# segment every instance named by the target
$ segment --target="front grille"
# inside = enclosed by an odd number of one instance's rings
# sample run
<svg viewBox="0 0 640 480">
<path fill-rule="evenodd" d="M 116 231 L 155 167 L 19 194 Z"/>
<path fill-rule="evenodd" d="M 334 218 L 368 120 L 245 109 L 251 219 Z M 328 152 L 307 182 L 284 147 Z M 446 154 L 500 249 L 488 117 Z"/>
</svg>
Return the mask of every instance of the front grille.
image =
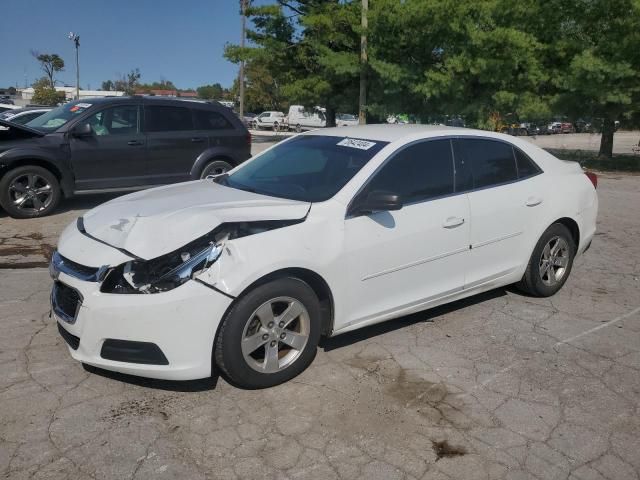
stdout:
<svg viewBox="0 0 640 480">
<path fill-rule="evenodd" d="M 61 255 L 58 251 L 54 251 L 51 262 L 52 275 L 54 275 L 58 272 L 62 272 L 68 275 L 81 280 L 91 282 L 96 282 L 100 281 L 104 271 L 104 269 L 82 265 L 71 260 Z"/>
<path fill-rule="evenodd" d="M 51 303 L 53 311 L 58 317 L 67 322 L 72 324 L 75 323 L 77 312 L 82 302 L 82 296 L 77 290 L 57 281 L 54 284 L 51 295 Z"/>
<path fill-rule="evenodd" d="M 80 342 L 80 338 L 71 334 L 63 327 L 58 322 L 58 330 L 60 334 L 66 342 L 73 350 L 77 350 Z"/>
</svg>

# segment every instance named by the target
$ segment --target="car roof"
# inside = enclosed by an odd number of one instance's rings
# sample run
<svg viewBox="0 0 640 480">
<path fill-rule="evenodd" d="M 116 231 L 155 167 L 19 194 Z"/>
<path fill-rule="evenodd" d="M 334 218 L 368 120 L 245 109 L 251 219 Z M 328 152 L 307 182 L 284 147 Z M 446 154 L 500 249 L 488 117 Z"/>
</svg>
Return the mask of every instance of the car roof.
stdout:
<svg viewBox="0 0 640 480">
<path fill-rule="evenodd" d="M 402 125 L 388 124 L 371 124 L 367 125 L 359 125 L 329 128 L 314 130 L 304 133 L 304 135 L 320 135 L 344 137 L 350 137 L 391 142 L 421 134 L 427 137 L 433 136 L 452 135 L 477 134 L 480 132 L 484 135 L 489 134 L 490 136 L 493 132 L 482 131 L 457 127 L 452 127 L 437 125 L 429 125 L 407 124 Z"/>
<path fill-rule="evenodd" d="M 142 100 L 146 103 L 151 103 L 156 102 L 161 103 L 190 103 L 194 105 L 213 105 L 223 107 L 219 102 L 199 99 L 172 97 L 137 95 L 132 96 L 117 96 L 91 97 L 83 98 L 78 101 L 74 101 L 74 103 L 89 103 L 92 105 L 127 103 L 131 102 L 132 100 L 137 102 Z"/>
<path fill-rule="evenodd" d="M 22 108 L 16 109 L 9 111 L 13 115 L 18 115 L 24 113 L 36 111 L 48 111 L 52 110 L 53 107 L 26 107 Z M 4 112 L 4 113 L 8 113 L 9 112 Z"/>
</svg>

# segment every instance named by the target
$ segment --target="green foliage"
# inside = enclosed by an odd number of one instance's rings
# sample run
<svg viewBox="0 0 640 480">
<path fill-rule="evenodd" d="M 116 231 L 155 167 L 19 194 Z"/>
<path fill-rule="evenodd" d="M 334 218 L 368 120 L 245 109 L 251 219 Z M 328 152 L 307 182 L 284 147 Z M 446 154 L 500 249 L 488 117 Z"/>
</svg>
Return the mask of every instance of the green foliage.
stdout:
<svg viewBox="0 0 640 480">
<path fill-rule="evenodd" d="M 65 98 L 64 92 L 58 92 L 50 86 L 50 81 L 47 77 L 43 77 L 33 83 L 34 95 L 31 101 L 32 103 L 40 105 L 55 106 L 62 102 L 64 102 Z"/>
<path fill-rule="evenodd" d="M 64 60 L 59 55 L 42 53 L 32 50 L 32 56 L 39 62 L 42 69 L 49 81 L 49 85 L 52 90 L 55 86 L 55 73 L 64 70 Z"/>
<path fill-rule="evenodd" d="M 197 88 L 198 97 L 203 99 L 216 100 L 221 99 L 223 96 L 224 88 L 218 83 L 208 85 L 204 85 Z"/>
<path fill-rule="evenodd" d="M 603 136 L 602 155 L 610 156 L 615 120 L 628 124 L 640 124 L 640 0 L 536 0 L 528 3 L 504 0 L 370 0 L 368 26 L 369 81 L 367 107 L 370 113 L 382 118 L 390 113 L 403 112 L 421 117 L 463 116 L 468 125 L 492 128 L 521 121 L 547 121 L 555 115 L 571 119 L 586 118 L 602 124 Z M 225 56 L 233 62 L 246 61 L 266 81 L 250 80 L 247 86 L 259 104 L 272 108 L 288 104 L 323 105 L 330 111 L 355 111 L 357 107 L 360 39 L 360 0 L 274 0 L 273 4 L 249 8 L 248 14 L 254 27 L 248 32 L 251 47 L 226 46 Z"/>
</svg>

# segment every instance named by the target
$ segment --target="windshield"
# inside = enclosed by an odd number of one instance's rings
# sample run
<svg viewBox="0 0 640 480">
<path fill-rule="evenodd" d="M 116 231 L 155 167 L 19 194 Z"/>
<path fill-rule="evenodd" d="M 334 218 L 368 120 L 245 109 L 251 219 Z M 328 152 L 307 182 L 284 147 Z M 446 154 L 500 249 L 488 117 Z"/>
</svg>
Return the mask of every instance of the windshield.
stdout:
<svg viewBox="0 0 640 480">
<path fill-rule="evenodd" d="M 25 124 L 26 126 L 45 132 L 51 132 L 59 128 L 71 120 L 82 114 L 86 109 L 91 107 L 92 103 L 78 102 L 71 102 L 56 108 L 32 120 Z"/>
<path fill-rule="evenodd" d="M 377 153 L 389 142 L 320 135 L 302 135 L 278 145 L 247 163 L 238 170 L 229 176 L 220 177 L 219 183 L 235 188 L 272 196 L 309 202 L 318 202 L 327 200 L 332 197 Z"/>
</svg>

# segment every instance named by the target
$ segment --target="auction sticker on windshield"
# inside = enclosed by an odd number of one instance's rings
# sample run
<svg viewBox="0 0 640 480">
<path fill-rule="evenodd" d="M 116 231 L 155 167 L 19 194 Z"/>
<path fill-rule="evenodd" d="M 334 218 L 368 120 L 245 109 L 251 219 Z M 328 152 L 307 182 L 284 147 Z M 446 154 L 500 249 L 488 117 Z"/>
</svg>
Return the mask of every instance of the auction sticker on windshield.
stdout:
<svg viewBox="0 0 640 480">
<path fill-rule="evenodd" d="M 338 147 L 339 146 L 354 148 L 363 150 L 367 150 L 374 146 L 377 143 L 364 140 L 354 139 L 350 138 L 346 138 L 337 143 Z"/>
</svg>

